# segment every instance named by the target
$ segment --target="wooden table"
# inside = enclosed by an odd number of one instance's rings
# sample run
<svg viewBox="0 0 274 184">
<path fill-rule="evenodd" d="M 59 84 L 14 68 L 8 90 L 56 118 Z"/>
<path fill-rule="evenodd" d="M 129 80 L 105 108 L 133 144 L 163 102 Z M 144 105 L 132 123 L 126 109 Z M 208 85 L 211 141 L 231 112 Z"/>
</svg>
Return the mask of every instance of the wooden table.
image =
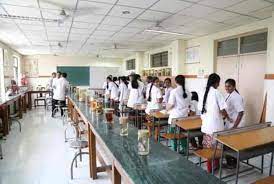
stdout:
<svg viewBox="0 0 274 184">
<path fill-rule="evenodd" d="M 225 131 L 216 137 L 217 143 L 221 143 L 222 147 L 221 148 L 222 155 L 221 158 L 220 171 L 219 175 L 222 180 L 222 161 L 224 152 L 223 145 L 227 146 L 229 148 L 236 153 L 237 162 L 236 171 L 236 183 L 238 183 L 239 165 L 240 161 L 247 160 L 254 157 L 262 155 L 262 165 L 261 172 L 263 172 L 263 163 L 264 159 L 263 155 L 268 153 L 272 153 L 270 165 L 270 170 L 269 175 L 271 175 L 272 169 L 273 160 L 274 144 L 274 127 L 265 126 L 261 125 L 263 127 L 258 127 L 252 128 L 252 126 L 246 128 L 240 128 L 238 133 L 236 129 L 234 133 L 229 133 L 229 131 L 227 135 Z M 248 162 L 246 163 L 252 167 Z M 217 149 L 217 144 L 216 147 Z"/>
<path fill-rule="evenodd" d="M 189 117 L 175 121 L 175 124 L 178 129 L 179 127 L 179 129 L 178 131 L 180 136 L 180 129 L 186 130 L 187 143 L 186 147 L 187 153 L 186 151 L 186 155 L 187 159 L 189 155 L 189 144 L 191 136 L 191 135 L 194 131 L 196 134 L 192 136 L 195 137 L 199 134 L 203 134 L 199 131 L 197 135 L 197 130 L 200 130 L 202 125 L 202 121 L 200 117 L 201 116 L 196 116 L 192 117 Z M 178 150 L 179 152 L 179 149 Z"/>
<path fill-rule="evenodd" d="M 51 94 L 52 92 L 53 91 L 45 90 L 31 90 L 33 91 L 28 91 L 28 107 L 30 111 L 32 108 L 32 94 L 38 94 L 42 93 Z"/>
<path fill-rule="evenodd" d="M 147 156 L 142 156 L 138 155 L 137 147 L 137 134 L 138 130 L 134 126 L 129 126 L 129 136 L 125 137 L 120 137 L 120 130 L 119 119 L 115 115 L 111 129 L 104 121 L 104 115 L 96 115 L 85 103 L 79 102 L 69 95 L 69 98 L 68 108 L 75 108 L 85 123 L 88 123 L 89 160 L 89 167 L 90 177 L 97 180 L 97 175 L 99 172 L 108 171 L 112 174 L 112 183 L 117 184 L 121 184 L 121 182 L 129 184 L 138 183 L 142 183 L 159 184 L 163 183 L 168 184 L 186 183 L 197 183 L 201 182 L 206 183 L 219 183 L 219 180 L 213 176 L 208 174 L 200 168 L 180 155 L 161 144 L 150 141 L 150 154 Z M 111 161 L 111 166 L 105 164 L 96 149 L 96 141 L 103 151 L 107 152 Z M 96 158 L 102 163 L 102 167 L 97 167 Z"/>
<path fill-rule="evenodd" d="M 169 116 L 169 114 L 160 112 L 161 111 L 159 111 L 151 113 L 151 115 L 153 118 L 153 131 L 155 135 L 157 138 L 158 142 L 160 142 L 160 133 L 161 121 L 166 120 L 164 121 L 168 120 Z M 169 124 L 167 122 L 166 124 L 162 124 L 162 126 L 165 126 Z M 155 131 L 155 126 L 157 126 L 157 131 Z"/>
<path fill-rule="evenodd" d="M 3 134 L 4 136 L 8 135 L 10 127 L 9 128 L 10 105 L 15 105 L 15 107 L 18 103 L 18 117 L 21 119 L 23 116 L 23 106 L 22 99 L 26 93 L 27 92 L 22 92 L 22 93 L 2 99 L 2 101 L 0 103 L 2 107 L 1 111 L 1 115 L 3 124 Z"/>
</svg>

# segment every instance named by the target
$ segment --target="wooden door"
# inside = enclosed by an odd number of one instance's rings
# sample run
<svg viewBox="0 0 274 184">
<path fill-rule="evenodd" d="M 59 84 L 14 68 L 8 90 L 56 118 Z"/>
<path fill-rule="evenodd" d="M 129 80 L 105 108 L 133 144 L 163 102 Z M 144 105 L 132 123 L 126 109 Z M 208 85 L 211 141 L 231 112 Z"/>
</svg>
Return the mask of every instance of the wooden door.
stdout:
<svg viewBox="0 0 274 184">
<path fill-rule="evenodd" d="M 243 96 L 245 104 L 245 119 L 246 125 L 248 125 L 259 122 L 260 116 L 262 111 L 264 94 L 264 80 L 266 65 L 266 55 L 267 54 L 264 53 L 260 54 L 255 54 L 241 55 L 239 59 L 239 80 L 238 89 L 241 95 Z"/>
<path fill-rule="evenodd" d="M 225 81 L 230 78 L 234 79 L 238 84 L 238 64 L 239 56 L 228 56 L 226 57 L 218 57 L 217 60 L 217 74 L 219 74 L 221 78 L 219 89 L 220 90 L 221 90 L 224 95 L 225 93 Z"/>
</svg>

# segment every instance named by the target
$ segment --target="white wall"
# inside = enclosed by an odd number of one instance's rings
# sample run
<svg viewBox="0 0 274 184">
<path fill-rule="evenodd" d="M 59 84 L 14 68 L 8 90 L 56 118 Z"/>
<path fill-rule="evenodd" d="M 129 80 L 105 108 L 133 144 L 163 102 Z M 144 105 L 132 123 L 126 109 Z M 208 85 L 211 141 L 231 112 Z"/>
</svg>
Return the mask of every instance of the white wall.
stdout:
<svg viewBox="0 0 274 184">
<path fill-rule="evenodd" d="M 56 67 L 59 66 L 88 66 L 109 67 L 119 67 L 121 72 L 122 72 L 122 59 L 102 58 L 97 58 L 85 56 L 63 56 L 43 55 L 35 55 L 31 56 L 24 56 L 23 59 L 23 63 L 29 62 L 30 60 L 34 58 L 38 60 L 38 69 L 39 77 L 33 78 L 29 78 L 30 84 L 34 87 L 35 87 L 39 84 L 43 86 L 47 86 L 46 85 L 52 72 L 56 72 Z"/>
</svg>

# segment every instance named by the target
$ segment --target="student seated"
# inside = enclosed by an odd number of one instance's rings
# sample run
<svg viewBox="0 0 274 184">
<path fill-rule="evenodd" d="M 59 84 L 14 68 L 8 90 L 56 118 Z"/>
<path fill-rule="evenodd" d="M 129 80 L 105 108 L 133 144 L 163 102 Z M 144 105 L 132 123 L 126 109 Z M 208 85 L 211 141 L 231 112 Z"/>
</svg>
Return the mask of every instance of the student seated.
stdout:
<svg viewBox="0 0 274 184">
<path fill-rule="evenodd" d="M 8 95 L 6 96 L 11 96 L 15 95 L 19 93 L 19 89 L 18 85 L 17 85 L 15 80 L 11 80 L 11 85 L 8 90 L 6 94 Z"/>
<path fill-rule="evenodd" d="M 244 104 L 242 96 L 239 93 L 236 88 L 236 81 L 233 79 L 227 79 L 225 83 L 225 89 L 227 93 L 225 100 L 227 106 L 226 110 L 228 114 L 228 115 L 231 119 L 229 120 L 225 119 L 225 129 L 231 129 L 239 127 L 243 127 L 244 121 L 243 122 L 244 110 Z M 225 167 L 231 169 L 236 168 L 237 161 L 236 158 L 228 156 L 226 156 L 226 160 L 227 164 L 226 163 Z"/>
<path fill-rule="evenodd" d="M 191 94 L 190 111 L 189 115 L 191 116 L 200 115 L 200 111 L 198 109 L 198 105 L 199 99 L 198 95 L 196 91 L 192 91 Z M 192 147 L 201 149 L 203 148 L 202 144 L 203 140 L 203 136 L 198 136 L 198 146 L 196 140 L 194 137 L 190 139 L 190 144 L 191 142 Z"/>
</svg>

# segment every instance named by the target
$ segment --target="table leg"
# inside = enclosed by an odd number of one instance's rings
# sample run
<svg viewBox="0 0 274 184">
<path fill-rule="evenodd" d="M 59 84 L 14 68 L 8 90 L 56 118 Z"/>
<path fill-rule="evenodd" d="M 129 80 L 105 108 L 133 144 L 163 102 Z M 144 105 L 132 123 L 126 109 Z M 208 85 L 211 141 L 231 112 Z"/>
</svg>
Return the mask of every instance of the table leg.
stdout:
<svg viewBox="0 0 274 184">
<path fill-rule="evenodd" d="M 3 134 L 4 136 L 8 135 L 9 131 L 9 127 L 8 112 L 8 108 L 9 106 L 4 105 L 2 110 L 2 114 L 3 128 Z"/>
<path fill-rule="evenodd" d="M 114 162 L 113 161 L 112 168 L 112 183 L 115 184 L 121 184 L 121 176 L 119 172 L 115 166 Z"/>
<path fill-rule="evenodd" d="M 239 171 L 240 157 L 240 152 L 237 152 L 237 159 L 236 172 L 236 179 L 235 183 L 237 184 L 238 182 Z"/>
<path fill-rule="evenodd" d="M 26 104 L 26 96 L 25 94 L 22 98 L 22 100 L 23 112 L 26 113 L 26 107 L 27 109 Z"/>
<path fill-rule="evenodd" d="M 222 180 L 222 169 L 223 155 L 223 151 L 224 147 L 222 143 L 221 146 L 221 152 L 220 165 L 219 175 L 219 179 Z M 214 171 L 214 160 L 212 160 L 212 167 Z"/>
<path fill-rule="evenodd" d="M 272 152 L 271 156 L 270 165 L 269 176 L 271 176 L 272 172 L 273 162 L 273 158 L 274 152 Z"/>
<path fill-rule="evenodd" d="M 28 92 L 28 106 L 30 111 L 32 108 L 32 96 L 31 98 L 32 93 L 30 92 Z"/>
<path fill-rule="evenodd" d="M 261 172 L 263 175 L 264 162 L 264 155 L 262 155 L 261 158 Z"/>
<path fill-rule="evenodd" d="M 212 166 L 213 166 L 216 155 L 218 145 L 218 141 L 216 141 L 215 148 L 214 147 L 214 152 L 213 156 L 211 160 Z M 214 167 L 212 167 L 212 172 L 211 170 L 213 176 L 214 174 Z M 221 164 L 221 163 L 220 162 L 220 164 Z"/>
<path fill-rule="evenodd" d="M 160 143 L 160 121 L 161 121 L 159 117 L 158 122 L 158 126 L 157 135 L 158 143 Z"/>
<path fill-rule="evenodd" d="M 187 132 L 187 137 L 186 150 L 186 157 L 188 160 L 189 156 L 189 129 Z"/>
<path fill-rule="evenodd" d="M 23 112 L 22 114 L 22 109 L 21 96 L 20 96 L 18 100 L 18 108 L 19 114 L 19 118 L 22 119 L 23 115 L 22 116 Z"/>
<path fill-rule="evenodd" d="M 94 180 L 97 179 L 97 171 L 96 154 L 96 141 L 95 136 L 91 129 L 89 123 L 88 126 L 88 133 L 89 149 L 89 157 L 90 173 L 90 178 L 91 176 Z"/>
</svg>

